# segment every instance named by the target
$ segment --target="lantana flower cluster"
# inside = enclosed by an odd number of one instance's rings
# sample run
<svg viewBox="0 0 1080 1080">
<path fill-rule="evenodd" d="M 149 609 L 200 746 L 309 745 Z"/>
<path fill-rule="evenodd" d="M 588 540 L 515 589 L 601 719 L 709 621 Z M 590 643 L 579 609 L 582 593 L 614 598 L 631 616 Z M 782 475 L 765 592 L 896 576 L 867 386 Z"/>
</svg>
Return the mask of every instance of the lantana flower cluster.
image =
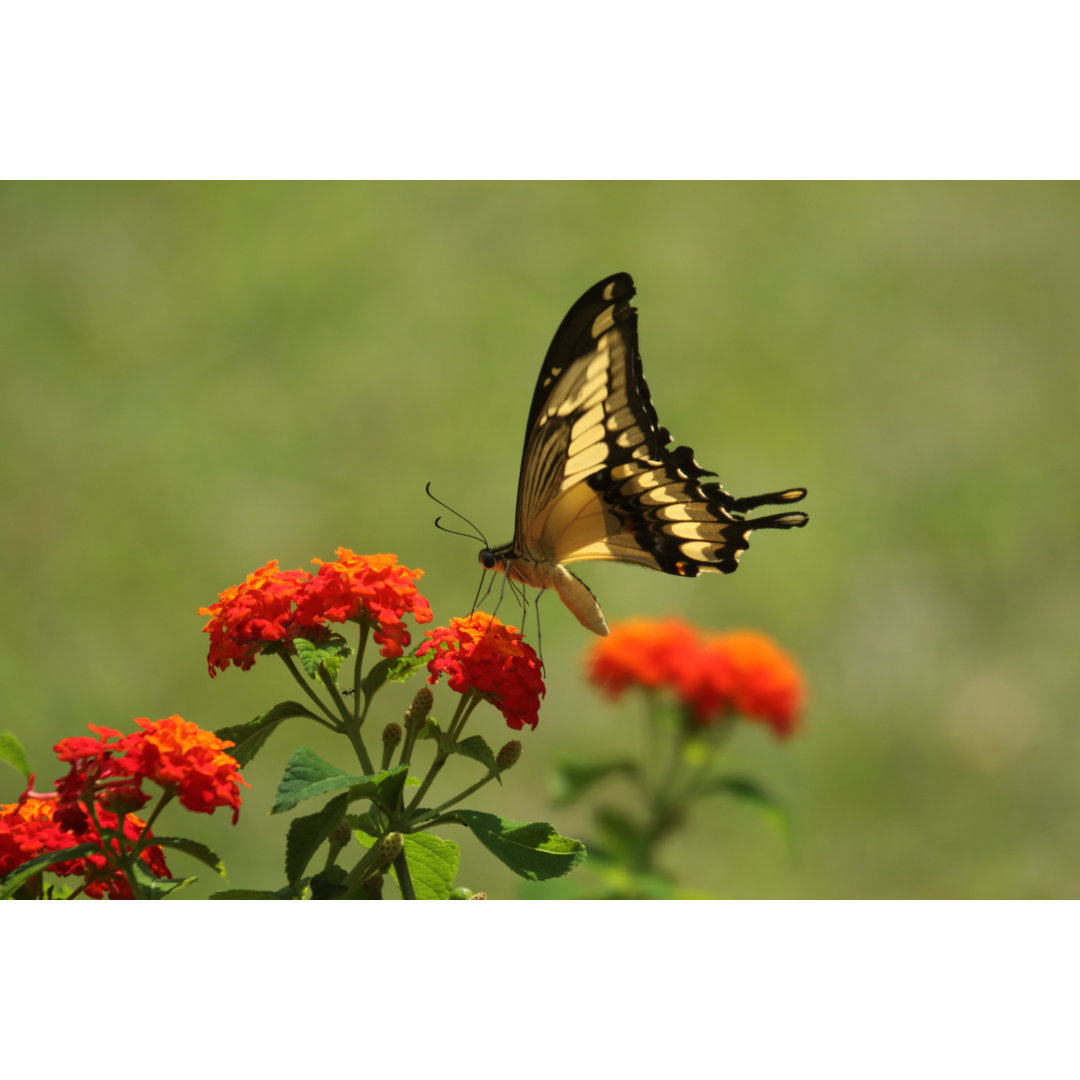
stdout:
<svg viewBox="0 0 1080 1080">
<path fill-rule="evenodd" d="M 313 561 L 319 565 L 316 575 L 304 570 L 281 571 L 276 559 L 250 574 L 244 583 L 225 590 L 214 604 L 199 609 L 199 614 L 212 616 L 203 629 L 210 635 L 208 663 L 211 676 L 233 664 L 245 671 L 251 667 L 259 654 L 269 648 L 287 646 L 296 638 L 319 639 L 326 636 L 329 622 L 368 621 L 384 658 L 400 657 L 412 641 L 402 617 L 410 613 L 418 623 L 430 622 L 433 616 L 427 600 L 418 592 L 415 582 L 424 572 L 399 565 L 394 554 L 359 555 L 346 548 L 338 548 L 336 562 Z"/>
<path fill-rule="evenodd" d="M 430 653 L 428 682 L 434 685 L 442 674 L 447 673 L 449 686 L 458 693 L 473 691 L 499 709 L 511 729 L 520 730 L 526 724 L 536 729 L 540 700 L 545 691 L 539 658 L 516 627 L 502 623 L 493 615 L 478 611 L 464 618 L 452 618 L 449 625 L 424 632 L 427 639 L 417 650 L 418 657 Z"/>
<path fill-rule="evenodd" d="M 681 619 L 629 620 L 612 626 L 610 634 L 594 643 L 586 654 L 587 678 L 614 699 L 631 687 L 670 694 L 696 726 L 711 726 L 738 715 L 767 724 L 778 737 L 787 737 L 799 728 L 805 692 L 803 677 L 792 659 L 768 636 L 752 631 L 705 634 Z"/>
<path fill-rule="evenodd" d="M 116 729 L 90 725 L 92 735 L 63 738 L 54 748 L 60 761 L 69 764 L 68 774 L 56 781 L 54 792 L 42 793 L 33 791 L 34 776 L 17 803 L 0 806 L 0 877 L 43 852 L 61 851 L 83 843 L 92 843 L 100 850 L 51 865 L 50 872 L 63 876 L 76 875 L 87 878 L 84 894 L 93 898 L 132 899 L 132 889 L 122 869 L 124 850 L 153 836 L 145 821 L 134 814 L 153 797 L 142 785 L 151 780 L 188 809 L 211 814 L 217 807 L 231 807 L 235 824 L 240 806 L 239 783 L 247 786 L 227 749 L 233 745 L 176 715 L 161 720 L 135 719 L 140 730 L 126 736 Z M 138 856 L 151 874 L 162 879 L 170 876 L 161 847 L 152 845 L 143 847 Z"/>
</svg>

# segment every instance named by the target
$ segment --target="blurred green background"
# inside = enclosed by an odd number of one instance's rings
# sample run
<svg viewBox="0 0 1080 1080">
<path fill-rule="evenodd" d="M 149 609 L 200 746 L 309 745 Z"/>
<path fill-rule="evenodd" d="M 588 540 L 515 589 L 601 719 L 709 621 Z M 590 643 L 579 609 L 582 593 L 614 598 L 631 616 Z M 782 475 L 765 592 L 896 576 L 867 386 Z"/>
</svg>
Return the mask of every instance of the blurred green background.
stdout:
<svg viewBox="0 0 1080 1080">
<path fill-rule="evenodd" d="M 1072 897 L 1080 894 L 1078 762 L 1078 384 L 1080 372 L 1080 189 L 1074 184 L 686 183 L 62 184 L 0 186 L 4 631 L 2 728 L 18 733 L 45 788 L 58 773 L 50 745 L 92 722 L 130 730 L 132 717 L 179 714 L 209 729 L 246 720 L 295 690 L 279 661 L 208 678 L 198 607 L 272 557 L 294 569 L 343 545 L 362 553 L 388 551 L 427 572 L 422 584 L 440 622 L 468 610 L 477 581 L 476 544 L 434 531 L 425 481 L 500 543 L 509 540 L 524 421 L 541 359 L 561 316 L 586 286 L 619 269 L 635 275 L 644 368 L 662 422 L 736 495 L 806 485 L 811 525 L 796 533 L 758 533 L 737 574 L 689 581 L 607 563 L 577 567 L 612 619 L 675 612 L 711 628 L 760 627 L 797 656 L 812 689 L 804 732 L 783 745 L 750 725 L 729 744 L 731 768 L 753 773 L 791 808 L 798 837 L 794 856 L 754 813 L 735 803 L 704 804 L 663 860 L 685 885 L 728 897 Z M 582 682 L 580 657 L 591 638 L 553 597 L 541 607 L 549 693 L 520 765 L 476 806 L 522 820 L 548 819 L 569 836 L 588 831 L 589 808 L 553 809 L 546 790 L 551 760 L 639 746 L 641 703 L 608 704 Z M 342 747 L 295 721 L 254 762 L 240 826 L 174 809 L 161 831 L 195 835 L 223 851 L 233 886 L 277 887 L 287 819 L 266 816 L 285 757 L 301 741 L 347 766 Z M 512 897 L 519 882 L 466 834 L 446 832 L 464 846 L 460 883 Z M 469 727 L 497 746 L 509 735 L 495 710 L 480 709 Z M 415 686 L 387 690 L 377 722 L 399 718 Z M 0 802 L 17 798 L 20 779 L 0 770 Z M 476 773 L 457 761 L 440 791 Z M 448 715 L 450 691 L 439 690 L 435 713 Z M 221 886 L 204 875 L 191 899 Z M 199 872 L 179 855 L 173 870 Z"/>
</svg>

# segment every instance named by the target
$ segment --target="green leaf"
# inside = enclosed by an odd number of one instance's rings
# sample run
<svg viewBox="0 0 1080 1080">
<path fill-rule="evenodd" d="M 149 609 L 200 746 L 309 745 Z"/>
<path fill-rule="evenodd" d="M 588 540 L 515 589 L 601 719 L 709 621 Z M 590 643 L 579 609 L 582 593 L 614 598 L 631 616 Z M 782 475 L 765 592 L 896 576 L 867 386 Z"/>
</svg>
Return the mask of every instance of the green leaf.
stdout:
<svg viewBox="0 0 1080 1080">
<path fill-rule="evenodd" d="M 0 760 L 4 761 L 18 771 L 24 778 L 28 778 L 30 773 L 29 765 L 22 745 L 18 738 L 11 732 L 2 732 L 0 736 Z"/>
<path fill-rule="evenodd" d="M 366 700 L 387 682 L 404 682 L 417 670 L 426 664 L 426 660 L 411 656 L 384 659 L 375 664 L 361 682 L 360 687 Z"/>
<path fill-rule="evenodd" d="M 312 857 L 344 816 L 349 802 L 349 794 L 343 793 L 329 802 L 317 813 L 295 819 L 291 822 L 286 843 L 285 866 L 287 879 L 299 894 L 299 883 Z"/>
<path fill-rule="evenodd" d="M 308 748 L 301 746 L 294 753 L 286 765 L 271 813 L 279 813 L 293 808 L 306 799 L 348 788 L 350 792 L 350 801 L 360 798 L 377 799 L 388 804 L 395 802 L 404 784 L 409 766 L 403 765 L 371 775 L 357 776 L 343 772 L 321 758 Z"/>
<path fill-rule="evenodd" d="M 460 850 L 456 844 L 430 833 L 419 832 L 404 835 L 404 852 L 417 899 L 448 899 L 460 858 Z M 354 834 L 363 847 L 370 849 L 376 841 L 375 837 L 360 829 L 355 829 Z M 388 874 L 398 883 L 398 874 L 393 862 L 383 868 L 382 872 Z"/>
<path fill-rule="evenodd" d="M 711 782 L 702 790 L 701 795 L 716 794 L 724 794 L 746 804 L 760 813 L 768 824 L 777 832 L 790 848 L 793 840 L 790 815 L 777 799 L 756 781 L 748 777 L 733 775 L 724 775 L 712 778 Z"/>
<path fill-rule="evenodd" d="M 211 895 L 210 899 L 219 900 L 291 900 L 296 898 L 291 888 L 286 887 L 278 890 L 230 889 L 216 892 Z"/>
<path fill-rule="evenodd" d="M 341 867 L 334 865 L 312 876 L 310 882 L 311 900 L 331 900 L 340 897 L 345 891 L 344 884 L 348 873 Z"/>
<path fill-rule="evenodd" d="M 7 899 L 26 881 L 32 877 L 48 869 L 51 865 L 76 859 L 92 852 L 100 852 L 102 848 L 92 843 L 82 843 L 66 849 L 45 852 L 31 859 L 17 867 L 0 880 L 0 900 Z"/>
<path fill-rule="evenodd" d="M 225 869 L 223 861 L 214 851 L 202 843 L 188 838 L 178 837 L 165 837 L 154 835 L 147 846 L 159 845 L 180 851 L 197 859 L 220 876 L 225 877 Z"/>
<path fill-rule="evenodd" d="M 315 713 L 299 703 L 292 701 L 286 701 L 276 705 L 267 712 L 242 725 L 228 726 L 214 732 L 219 738 L 229 740 L 237 744 L 228 751 L 242 766 L 246 765 L 252 760 L 281 722 L 292 717 L 301 716 L 316 720 L 320 719 Z"/>
<path fill-rule="evenodd" d="M 325 640 L 317 643 L 304 638 L 296 638 L 293 643 L 299 660 L 306 673 L 313 679 L 318 678 L 319 665 L 324 663 L 331 678 L 336 679 L 342 660 L 350 654 L 352 650 L 345 638 L 337 634 L 333 634 Z"/>
<path fill-rule="evenodd" d="M 600 846 L 616 863 L 627 864 L 634 863 L 648 845 L 643 826 L 621 810 L 608 807 L 599 807 L 594 814 L 599 831 Z"/>
<path fill-rule="evenodd" d="M 599 781 L 607 776 L 620 773 L 633 777 L 638 776 L 638 767 L 631 759 L 618 759 L 605 762 L 591 763 L 582 763 L 566 760 L 557 762 L 552 777 L 552 797 L 557 805 L 567 805 L 577 800 Z"/>
<path fill-rule="evenodd" d="M 495 755 L 486 741 L 479 734 L 460 741 L 451 748 L 453 752 L 474 760 L 484 765 L 492 772 L 498 771 Z"/>
<path fill-rule="evenodd" d="M 133 876 L 137 879 L 148 899 L 160 900 L 174 892 L 196 881 L 197 877 L 179 878 L 159 878 L 152 874 L 141 859 L 135 862 L 132 869 Z"/>
<path fill-rule="evenodd" d="M 514 872 L 530 880 L 545 880 L 566 874 L 585 858 L 585 846 L 581 841 L 560 836 L 548 822 L 522 823 L 481 812 L 461 810 L 455 812 L 455 816 L 465 823 L 485 847 Z"/>
<path fill-rule="evenodd" d="M 405 835 L 404 840 L 404 852 L 417 899 L 448 899 L 460 860 L 460 850 L 456 844 L 428 832 Z"/>
</svg>

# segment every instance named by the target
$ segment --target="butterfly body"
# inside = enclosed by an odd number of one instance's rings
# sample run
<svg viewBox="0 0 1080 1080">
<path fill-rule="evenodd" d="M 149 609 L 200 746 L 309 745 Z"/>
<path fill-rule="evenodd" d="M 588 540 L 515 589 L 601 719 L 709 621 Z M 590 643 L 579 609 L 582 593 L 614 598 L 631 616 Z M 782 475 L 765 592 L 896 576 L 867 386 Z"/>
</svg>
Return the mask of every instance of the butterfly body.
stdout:
<svg viewBox="0 0 1080 1080">
<path fill-rule="evenodd" d="M 486 548 L 479 554 L 483 567 L 506 573 L 512 580 L 541 589 L 554 588 L 582 625 L 599 634 L 607 634 L 607 623 L 590 589 L 565 567 L 576 561 L 607 560 L 633 563 L 686 577 L 705 571 L 732 572 L 754 529 L 802 527 L 809 518 L 799 511 L 747 519 L 744 512 L 760 505 L 795 503 L 807 494 L 799 488 L 739 500 L 715 482 L 701 482 L 702 477 L 716 475 L 698 466 L 689 447 L 669 448 L 670 434 L 660 426 L 645 383 L 637 341 L 637 312 L 628 302 L 636 291 L 629 275 L 620 272 L 592 286 L 572 307 L 556 332 L 540 372 L 529 415 L 519 481 L 514 541 L 497 549 Z"/>
</svg>

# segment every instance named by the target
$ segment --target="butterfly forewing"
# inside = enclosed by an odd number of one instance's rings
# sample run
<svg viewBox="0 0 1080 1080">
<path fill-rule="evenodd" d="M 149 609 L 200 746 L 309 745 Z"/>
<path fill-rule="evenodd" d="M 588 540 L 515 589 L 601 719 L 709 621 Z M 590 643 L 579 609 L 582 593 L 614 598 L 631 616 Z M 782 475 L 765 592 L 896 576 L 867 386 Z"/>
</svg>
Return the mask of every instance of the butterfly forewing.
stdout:
<svg viewBox="0 0 1080 1080">
<path fill-rule="evenodd" d="M 670 435 L 659 425 L 643 375 L 637 337 L 637 312 L 629 303 L 635 289 L 629 274 L 616 274 L 595 285 L 573 306 L 558 329 L 543 364 L 532 401 L 520 476 L 514 551 L 540 563 L 561 564 L 587 560 L 612 560 L 630 562 L 691 577 L 704 570 L 731 572 L 753 529 L 804 525 L 804 514 L 782 514 L 746 521 L 740 510 L 767 503 L 794 502 L 806 493 L 799 489 L 738 501 L 716 483 L 699 483 L 702 476 L 715 475 L 697 465 L 688 447 L 669 449 Z"/>
</svg>

